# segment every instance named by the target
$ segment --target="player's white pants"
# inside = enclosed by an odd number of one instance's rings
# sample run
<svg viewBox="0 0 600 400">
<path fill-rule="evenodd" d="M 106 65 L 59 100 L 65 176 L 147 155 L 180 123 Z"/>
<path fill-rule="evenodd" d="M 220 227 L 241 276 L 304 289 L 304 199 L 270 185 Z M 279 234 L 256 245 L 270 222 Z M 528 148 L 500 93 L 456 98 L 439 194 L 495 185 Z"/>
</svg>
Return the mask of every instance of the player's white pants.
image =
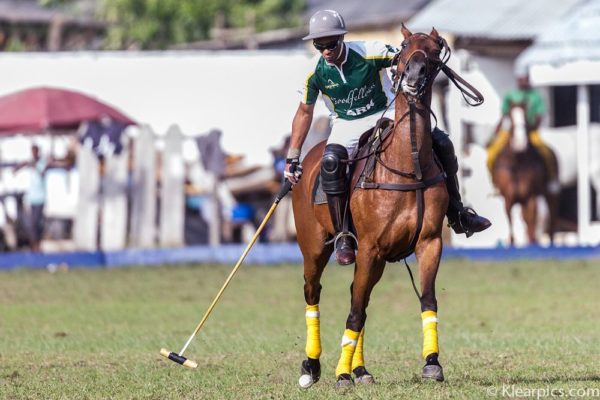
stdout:
<svg viewBox="0 0 600 400">
<path fill-rule="evenodd" d="M 339 144 L 344 146 L 348 149 L 348 153 L 351 154 L 354 149 L 358 144 L 359 139 L 362 134 L 375 126 L 380 117 L 382 116 L 383 112 L 378 112 L 378 113 L 354 120 L 345 120 L 338 118 L 332 119 L 331 124 L 332 130 L 327 142 L 327 144 Z M 385 117 L 392 119 L 394 118 L 394 110 L 392 108 L 385 113 Z"/>
</svg>

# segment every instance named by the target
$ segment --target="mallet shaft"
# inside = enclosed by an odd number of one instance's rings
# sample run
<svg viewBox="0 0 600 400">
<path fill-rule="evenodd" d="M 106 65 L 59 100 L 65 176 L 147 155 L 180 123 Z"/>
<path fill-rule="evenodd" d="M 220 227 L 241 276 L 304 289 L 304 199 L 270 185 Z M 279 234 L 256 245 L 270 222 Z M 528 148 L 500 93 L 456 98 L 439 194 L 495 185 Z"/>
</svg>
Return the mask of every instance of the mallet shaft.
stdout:
<svg viewBox="0 0 600 400">
<path fill-rule="evenodd" d="M 182 356 L 189 345 L 195 336 L 205 323 L 212 311 L 218 301 L 235 274 L 253 245 L 255 243 L 266 224 L 275 210 L 280 201 L 291 188 L 291 184 L 287 181 L 286 181 L 267 214 L 266 215 L 261 224 L 256 231 L 252 239 L 247 246 L 245 250 L 218 293 L 194 331 L 178 354 Z"/>
</svg>

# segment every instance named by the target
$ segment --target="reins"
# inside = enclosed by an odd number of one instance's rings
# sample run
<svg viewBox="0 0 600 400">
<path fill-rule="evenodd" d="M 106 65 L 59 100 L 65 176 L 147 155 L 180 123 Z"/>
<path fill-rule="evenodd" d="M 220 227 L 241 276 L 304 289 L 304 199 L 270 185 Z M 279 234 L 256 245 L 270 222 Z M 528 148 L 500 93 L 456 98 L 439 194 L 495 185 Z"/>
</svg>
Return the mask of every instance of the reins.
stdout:
<svg viewBox="0 0 600 400">
<path fill-rule="evenodd" d="M 431 164 L 421 169 L 417 144 L 416 115 L 417 111 L 416 102 L 420 100 L 424 92 L 438 73 L 442 71 L 459 90 L 465 101 L 472 106 L 480 106 L 485 100 L 480 92 L 446 65 L 451 55 L 451 50 L 445 39 L 439 37 L 437 42 L 444 53 L 443 58 L 430 59 L 422 49 L 417 49 L 410 54 L 406 62 L 401 59 L 406 46 L 394 56 L 392 63 L 396 68 L 392 67 L 394 98 L 386 108 L 377 123 L 375 129 L 375 135 L 379 135 L 378 130 L 385 114 L 401 92 L 407 97 L 409 108 L 407 112 L 399 118 L 392 129 L 396 129 L 400 123 L 409 115 L 410 123 L 411 159 L 413 164 L 414 172 L 407 173 L 386 165 L 381 156 L 391 143 L 391 139 L 384 147 L 386 139 L 394 135 L 384 131 L 380 143 L 364 156 L 347 162 L 352 163 L 373 156 L 376 162 L 387 170 L 396 175 L 415 180 L 417 182 L 400 184 L 392 183 L 381 183 L 365 181 L 365 171 L 361 176 L 356 187 L 363 189 L 374 189 L 398 191 L 416 191 L 417 219 L 415 231 L 407 247 L 398 254 L 391 257 L 388 261 L 399 261 L 403 259 L 407 268 L 415 294 L 421 299 L 419 291 L 416 286 L 414 277 L 406 259 L 415 251 L 416 245 L 422 229 L 424 214 L 424 189 L 443 181 L 447 177 L 443 171 L 439 174 L 423 181 L 423 173 L 428 170 Z M 422 53 L 425 57 L 428 68 L 432 59 L 434 63 L 434 67 L 420 83 L 414 98 L 409 98 L 401 89 L 401 84 L 404 78 L 406 65 L 416 53 Z M 435 120 L 435 126 L 437 126 L 437 118 L 431 109 L 427 104 L 421 103 Z M 399 72 L 401 62 L 405 67 Z M 366 173 L 371 174 L 374 170 L 374 164 L 371 170 Z"/>
</svg>

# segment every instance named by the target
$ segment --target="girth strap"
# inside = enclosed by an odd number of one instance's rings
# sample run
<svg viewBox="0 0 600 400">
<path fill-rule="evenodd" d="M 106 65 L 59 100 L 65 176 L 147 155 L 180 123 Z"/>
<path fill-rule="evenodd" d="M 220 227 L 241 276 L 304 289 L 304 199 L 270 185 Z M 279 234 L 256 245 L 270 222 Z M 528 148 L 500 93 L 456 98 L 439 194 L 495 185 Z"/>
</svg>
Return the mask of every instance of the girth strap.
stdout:
<svg viewBox="0 0 600 400">
<path fill-rule="evenodd" d="M 356 186 L 361 189 L 378 189 L 385 190 L 408 191 L 413 191 L 426 188 L 444 180 L 446 176 L 444 172 L 443 172 L 433 177 L 419 182 L 400 184 L 388 183 L 366 182 L 361 182 Z"/>
</svg>

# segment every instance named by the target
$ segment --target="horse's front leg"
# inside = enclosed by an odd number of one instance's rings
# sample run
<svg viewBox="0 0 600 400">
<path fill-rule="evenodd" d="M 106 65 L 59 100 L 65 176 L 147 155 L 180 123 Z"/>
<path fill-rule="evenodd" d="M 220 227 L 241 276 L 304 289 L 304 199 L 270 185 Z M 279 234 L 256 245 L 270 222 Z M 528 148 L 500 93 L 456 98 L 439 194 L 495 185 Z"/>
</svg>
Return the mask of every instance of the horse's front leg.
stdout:
<svg viewBox="0 0 600 400">
<path fill-rule="evenodd" d="M 322 351 L 320 333 L 320 315 L 319 306 L 321 287 L 320 280 L 325 267 L 331 252 L 323 249 L 323 252 L 313 257 L 304 257 L 304 295 L 306 303 L 305 312 L 305 317 L 307 330 L 305 351 L 307 357 L 302 363 L 299 384 L 302 388 L 308 388 L 318 381 L 320 378 L 321 371 L 319 359 Z"/>
<path fill-rule="evenodd" d="M 537 244 L 536 230 L 537 226 L 536 222 L 538 217 L 537 206 L 537 196 L 531 196 L 527 201 L 523 203 L 522 208 L 522 216 L 526 226 L 527 235 L 528 239 L 528 244 L 533 245 Z"/>
<path fill-rule="evenodd" d="M 508 221 L 509 237 L 509 242 L 510 246 L 514 246 L 514 238 L 513 229 L 512 216 L 511 211 L 514 204 L 514 202 L 505 198 L 505 210 L 507 217 Z"/>
<path fill-rule="evenodd" d="M 359 248 L 351 291 L 351 310 L 346 323 L 346 328 L 341 342 L 342 352 L 336 368 L 336 387 L 342 388 L 354 385 L 351 376 L 352 371 L 357 378 L 357 383 L 373 383 L 374 379 L 365 368 L 362 350 L 366 317 L 366 311 L 372 289 L 382 276 L 385 264 L 385 260 L 379 260 L 372 256 L 374 252 Z"/>
<path fill-rule="evenodd" d="M 438 237 L 433 239 L 419 242 L 416 249 L 416 254 L 419 265 L 421 288 L 421 310 L 423 337 L 423 346 L 422 355 L 426 363 L 422 372 L 422 377 L 439 381 L 444 381 L 443 370 L 438 360 L 439 354 L 438 334 L 437 327 L 438 323 L 437 308 L 437 302 L 435 294 L 435 282 L 441 256 L 442 248 L 442 239 Z"/>
</svg>

